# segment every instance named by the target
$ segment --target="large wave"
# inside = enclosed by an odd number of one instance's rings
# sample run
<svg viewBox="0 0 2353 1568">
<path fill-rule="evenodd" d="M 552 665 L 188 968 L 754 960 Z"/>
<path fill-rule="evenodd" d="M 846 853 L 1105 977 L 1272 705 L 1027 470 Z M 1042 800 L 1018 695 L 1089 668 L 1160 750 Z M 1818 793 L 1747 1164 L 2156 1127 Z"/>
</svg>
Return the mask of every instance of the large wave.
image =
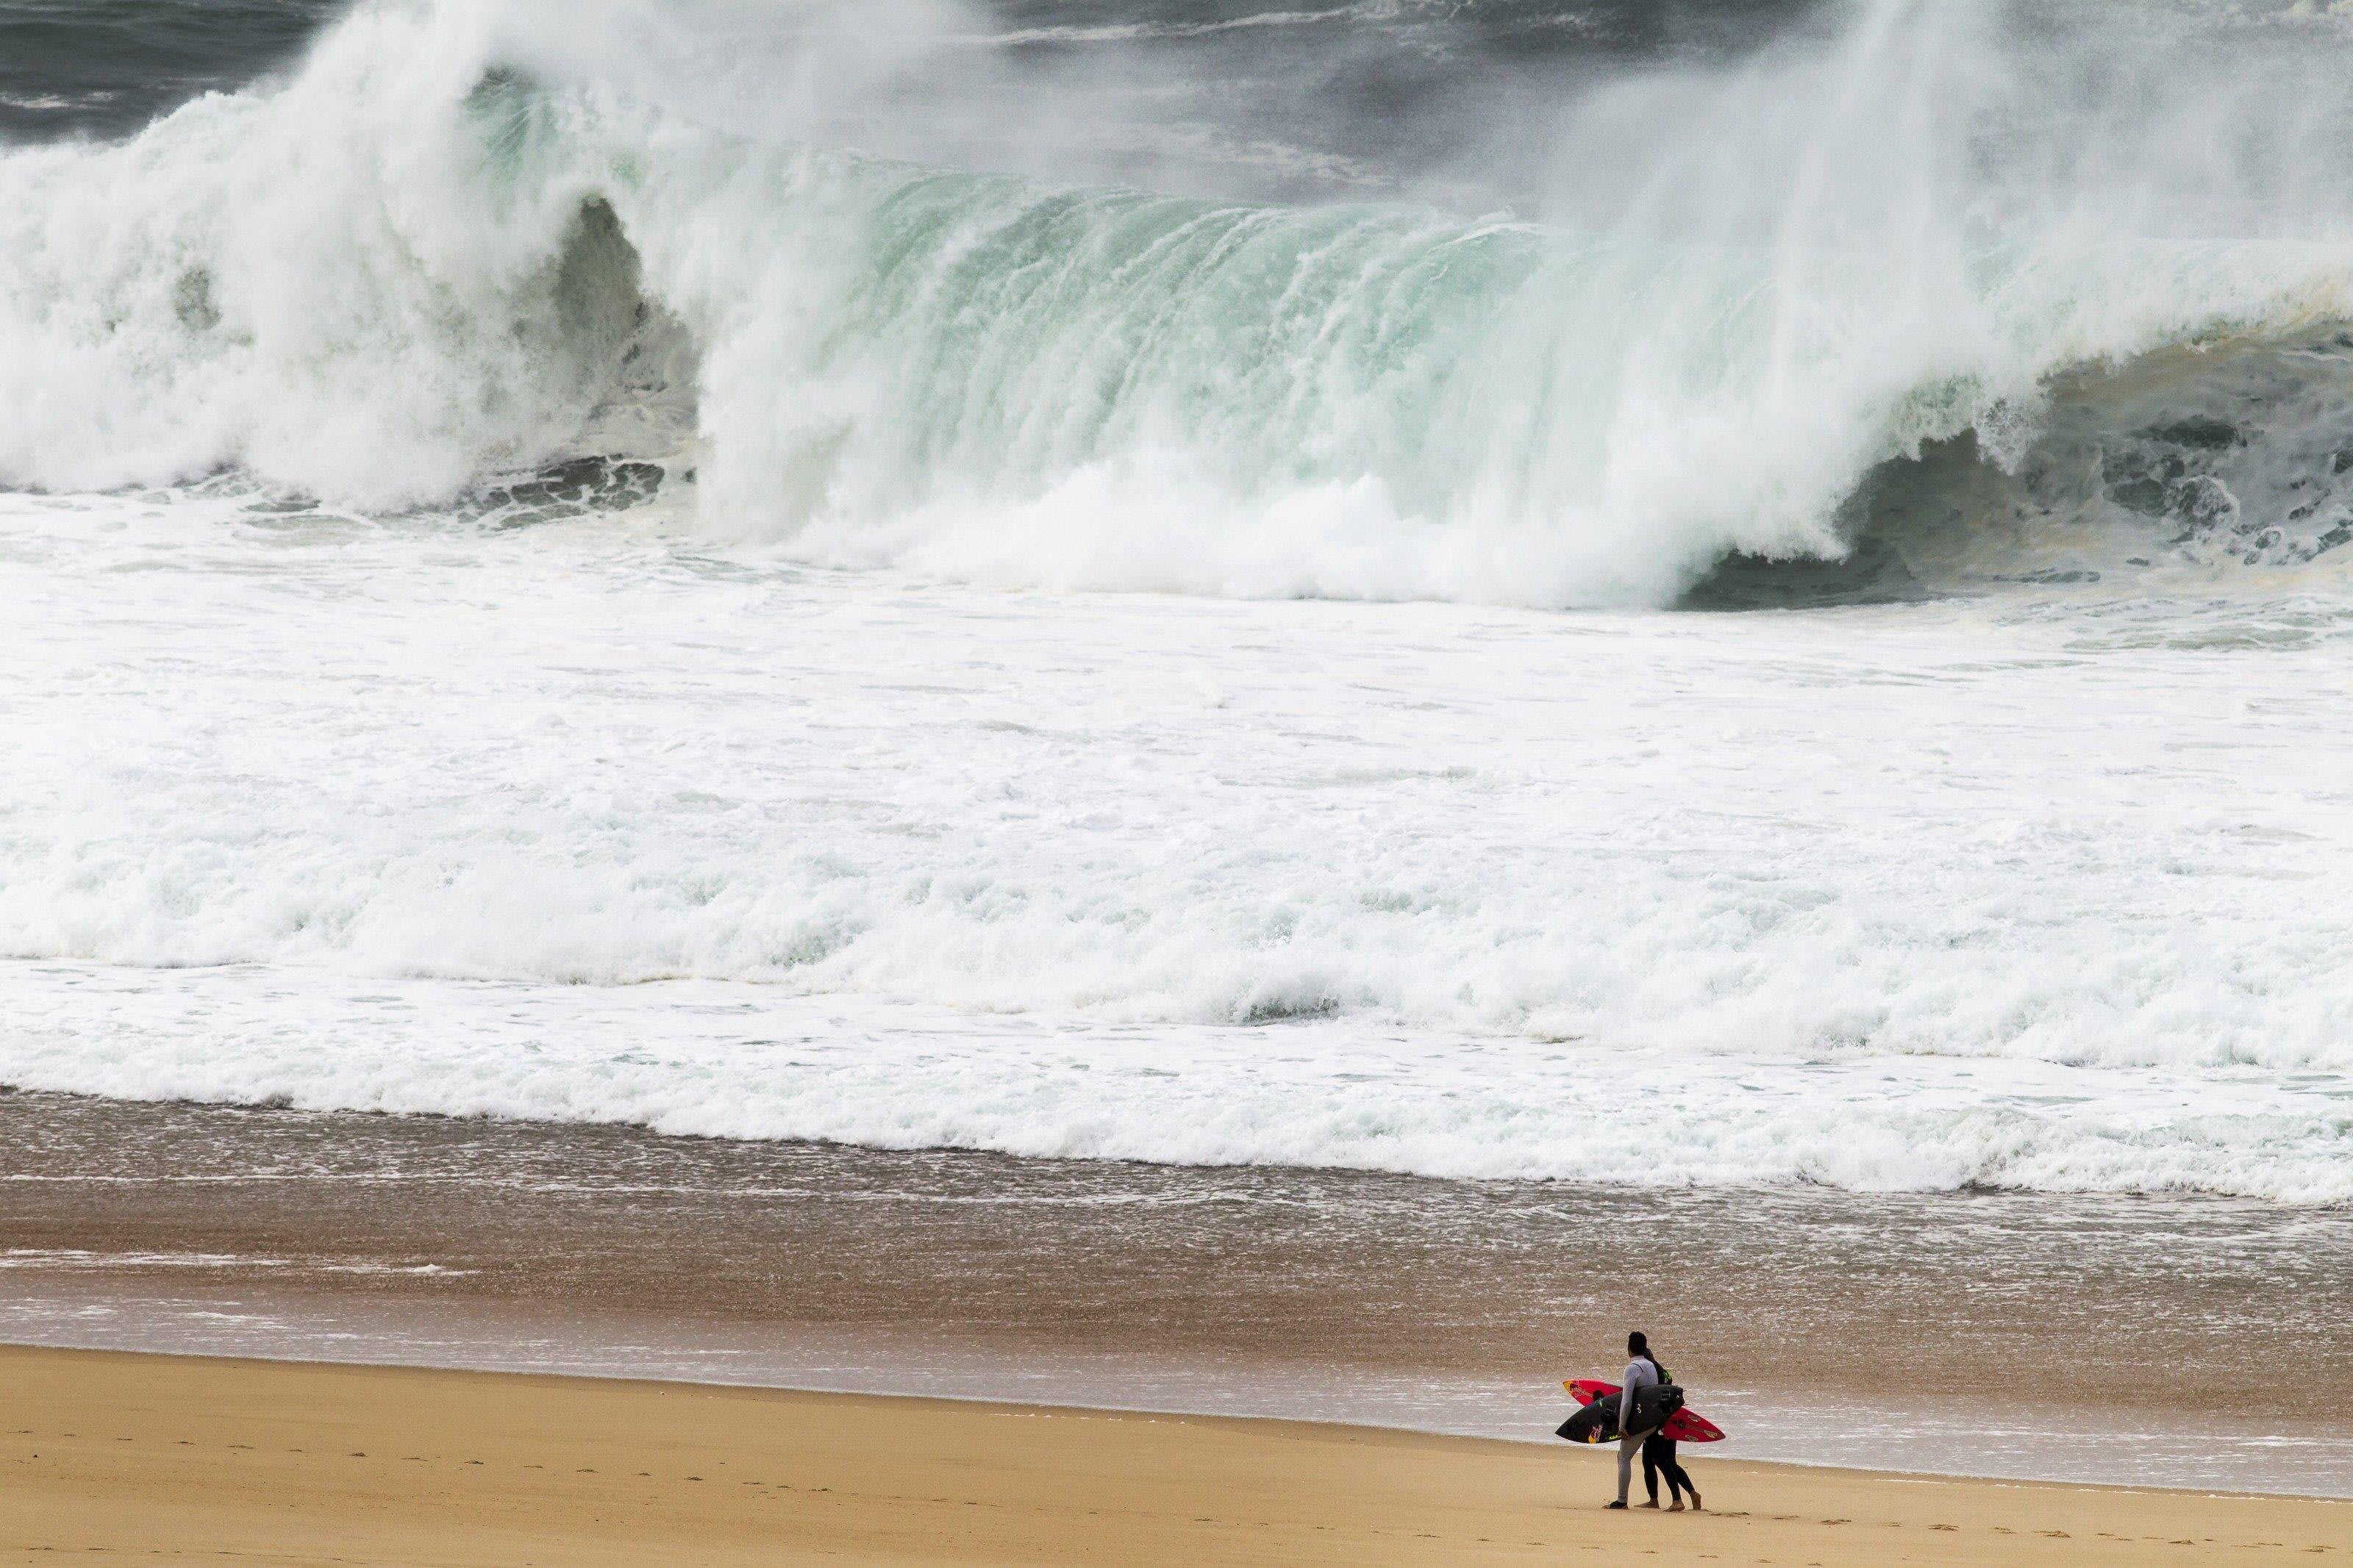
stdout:
<svg viewBox="0 0 2353 1568">
<path fill-rule="evenodd" d="M 621 6 L 551 23 L 480 7 L 373 4 L 339 24 L 291 80 L 192 102 L 126 142 L 15 150 L 0 166 L 0 484 L 53 489 L 166 484 L 231 468 L 341 507 L 439 506 L 571 458 L 619 456 L 693 472 L 702 526 L 828 563 L 892 562 L 988 581 L 1266 595 L 1468 598 L 1550 605 L 1672 602 L 1725 561 L 1844 560 L 1865 536 L 2048 517 L 2107 541 L 2105 560 L 2295 563 L 2327 553 L 2350 528 L 2337 324 L 2353 317 L 2353 180 L 2319 134 L 2353 105 L 2333 24 L 2276 16 L 2203 38 L 2234 50 L 2231 90 L 2167 62 L 2187 20 L 2126 34 L 2106 7 L 2031 30 L 2000 10 L 1879 2 L 1837 31 L 1703 73 L 1654 68 L 1582 96 L 1559 130 L 1560 176 L 1542 223 L 1401 203 L 1282 206 L 932 165 L 817 141 L 808 103 L 764 127 L 696 99 L 682 16 Z M 1983 566 L 1949 539 L 1905 552 L 1904 577 Z M 863 27 L 954 36 L 955 15 L 926 7 Z M 801 60 L 775 95 L 821 96 L 828 60 Z"/>
</svg>

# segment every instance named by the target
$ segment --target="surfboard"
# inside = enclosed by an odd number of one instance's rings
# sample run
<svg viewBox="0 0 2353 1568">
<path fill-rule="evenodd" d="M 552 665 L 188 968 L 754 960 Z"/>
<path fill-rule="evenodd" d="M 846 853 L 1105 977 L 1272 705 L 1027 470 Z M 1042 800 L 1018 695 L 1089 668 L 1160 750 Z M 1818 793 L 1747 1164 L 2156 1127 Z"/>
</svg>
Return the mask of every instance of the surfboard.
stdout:
<svg viewBox="0 0 2353 1568">
<path fill-rule="evenodd" d="M 1669 1438 L 1680 1442 L 1705 1443 L 1723 1440 L 1725 1433 L 1713 1423 L 1686 1407 L 1675 1412 L 1664 1424 L 1662 1433 Z M 1612 1383 L 1588 1379 L 1566 1380 L 1564 1385 L 1582 1408 L 1601 1398 L 1620 1393 L 1620 1386 Z M 1599 1441 L 1598 1427 L 1587 1441 Z"/>
</svg>

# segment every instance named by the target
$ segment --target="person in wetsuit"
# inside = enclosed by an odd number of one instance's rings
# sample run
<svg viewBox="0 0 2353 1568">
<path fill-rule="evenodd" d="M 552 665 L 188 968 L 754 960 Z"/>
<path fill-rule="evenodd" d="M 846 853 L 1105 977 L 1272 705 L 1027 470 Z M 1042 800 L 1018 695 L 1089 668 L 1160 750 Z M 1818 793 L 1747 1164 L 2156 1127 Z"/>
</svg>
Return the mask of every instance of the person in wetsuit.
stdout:
<svg viewBox="0 0 2353 1568">
<path fill-rule="evenodd" d="M 1649 1358 L 1646 1335 L 1637 1331 L 1630 1334 L 1628 1343 L 1630 1361 L 1620 1381 L 1620 1433 L 1617 1498 L 1607 1507 L 1617 1510 L 1627 1510 L 1633 1459 L 1651 1432 L 1630 1430 L 1639 1389 L 1662 1382 L 1656 1363 Z"/>
<path fill-rule="evenodd" d="M 1701 1496 L 1677 1458 L 1677 1441 L 1665 1436 L 1662 1429 L 1649 1434 L 1642 1441 L 1641 1459 L 1648 1500 L 1644 1506 L 1656 1510 L 1659 1506 L 1659 1478 L 1662 1471 L 1666 1476 L 1672 1505 L 1665 1511 L 1682 1511 L 1684 1508 L 1683 1494 L 1688 1493 L 1692 1510 L 1703 1510 Z M 1649 1362 L 1659 1384 L 1673 1383 L 1673 1378 L 1646 1346 L 1641 1353 Z"/>
</svg>

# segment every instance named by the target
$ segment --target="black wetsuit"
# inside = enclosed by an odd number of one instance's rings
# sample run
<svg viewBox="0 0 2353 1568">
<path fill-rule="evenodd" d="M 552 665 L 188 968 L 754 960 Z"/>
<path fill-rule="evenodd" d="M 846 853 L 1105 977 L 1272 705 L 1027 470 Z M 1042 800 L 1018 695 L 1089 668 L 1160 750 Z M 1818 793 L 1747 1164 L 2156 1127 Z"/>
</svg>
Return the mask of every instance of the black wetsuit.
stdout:
<svg viewBox="0 0 2353 1568">
<path fill-rule="evenodd" d="M 1644 1442 L 1641 1456 L 1645 1486 L 1649 1500 L 1653 1503 L 1658 1501 L 1660 1472 L 1665 1472 L 1672 1500 L 1678 1500 L 1687 1492 L 1694 1498 L 1698 1495 L 1687 1474 L 1676 1458 L 1677 1442 L 1663 1436 L 1662 1432 L 1653 1432 Z M 1662 1384 L 1673 1381 L 1667 1371 L 1658 1363 L 1654 1356 L 1646 1356 L 1658 1370 Z"/>
</svg>

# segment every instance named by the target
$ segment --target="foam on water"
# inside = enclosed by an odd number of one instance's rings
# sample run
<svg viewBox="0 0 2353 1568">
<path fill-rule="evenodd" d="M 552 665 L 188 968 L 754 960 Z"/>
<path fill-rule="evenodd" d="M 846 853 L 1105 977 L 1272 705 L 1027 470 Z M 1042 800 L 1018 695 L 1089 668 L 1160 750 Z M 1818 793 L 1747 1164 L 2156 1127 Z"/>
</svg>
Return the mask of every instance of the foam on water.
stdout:
<svg viewBox="0 0 2353 1568">
<path fill-rule="evenodd" d="M 818 1139 L 881 1148 L 963 1147 L 1053 1158 L 1117 1158 L 1204 1165 L 1261 1163 L 1667 1186 L 1803 1182 L 1862 1191 L 2215 1192 L 2324 1205 L 2353 1201 L 2347 1160 L 2353 1074 L 2197 1067 L 2130 1072 L 2021 1060 L 1866 1053 L 1698 1052 L 1315 1021 L 1269 1028 L 1113 1025 L 1082 1016 L 992 1016 L 860 998 L 798 997 L 737 983 L 673 982 L 615 990 L 343 977 L 244 969 L 151 973 L 48 963 L 7 968 L 12 1016 L 0 1029 L 0 1077 L 26 1087 L 132 1098 L 633 1123 L 672 1133 L 751 1139 Z"/>
<path fill-rule="evenodd" d="M 365 525 L 183 496 L 5 504 L 0 691 L 16 742 L 0 761 L 0 948 L 35 963 L 11 970 L 0 1081 L 86 1091 L 634 1121 L 690 1131 L 1667 1182 L 1806 1178 L 1863 1186 L 2193 1187 L 2311 1202 L 2348 1198 L 2349 1015 L 2344 622 L 2314 605 L 2238 603 L 2215 616 L 2079 596 L 1760 616 L 1563 616 L 1470 608 L 1025 595 L 821 572 L 677 540 L 659 508 L 512 531 Z M 1677 1129 L 1670 1148 L 1630 1146 L 1607 1130 L 1655 1114 Z"/>
</svg>

